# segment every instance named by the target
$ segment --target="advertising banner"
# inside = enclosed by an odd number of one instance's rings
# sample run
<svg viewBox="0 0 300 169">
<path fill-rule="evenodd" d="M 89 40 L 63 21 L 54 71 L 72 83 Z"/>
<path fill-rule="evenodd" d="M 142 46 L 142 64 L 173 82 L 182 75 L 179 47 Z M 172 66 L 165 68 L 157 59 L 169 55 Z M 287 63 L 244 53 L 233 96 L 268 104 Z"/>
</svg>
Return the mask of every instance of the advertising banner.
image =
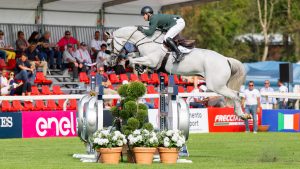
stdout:
<svg viewBox="0 0 300 169">
<path fill-rule="evenodd" d="M 204 108 L 204 109 L 195 108 L 191 108 L 190 111 L 190 132 L 193 133 L 207 133 L 209 132 L 208 123 L 208 109 Z"/>
<path fill-rule="evenodd" d="M 22 115 L 20 112 L 16 113 L 18 112 L 12 113 L 14 112 L 11 112 L 7 113 L 0 113 L 0 138 L 22 138 Z"/>
<path fill-rule="evenodd" d="M 245 125 L 244 121 L 234 114 L 233 108 L 208 108 L 208 114 L 209 128 L 209 132 L 244 132 L 245 130 Z M 259 125 L 261 121 L 261 112 L 257 113 L 258 123 Z M 253 120 L 251 119 L 249 120 L 248 120 L 250 128 L 251 131 L 253 127 Z"/>
<path fill-rule="evenodd" d="M 72 111 L 40 111 L 36 112 L 32 111 L 34 112 L 22 112 L 23 118 L 22 117 L 23 138 L 40 137 L 57 137 L 64 136 L 68 137 L 72 136 L 76 136 L 76 112 Z"/>
<path fill-rule="evenodd" d="M 269 130 L 270 131 L 272 131 L 277 132 L 275 131 L 282 132 L 300 132 L 300 110 L 288 110 L 284 109 L 286 110 L 263 110 L 262 117 L 262 124 L 265 125 L 270 125 Z"/>
</svg>

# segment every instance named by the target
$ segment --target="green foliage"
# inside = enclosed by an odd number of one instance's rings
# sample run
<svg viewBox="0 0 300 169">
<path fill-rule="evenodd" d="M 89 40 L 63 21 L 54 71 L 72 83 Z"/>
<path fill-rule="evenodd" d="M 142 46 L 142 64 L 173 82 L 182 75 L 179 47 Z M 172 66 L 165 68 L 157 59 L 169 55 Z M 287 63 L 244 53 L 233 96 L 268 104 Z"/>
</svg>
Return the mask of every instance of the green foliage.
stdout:
<svg viewBox="0 0 300 169">
<path fill-rule="evenodd" d="M 146 88 L 143 83 L 139 82 L 131 82 L 128 87 L 127 90 L 127 96 L 131 97 L 136 99 L 142 96 L 146 93 Z"/>
<path fill-rule="evenodd" d="M 144 104 L 140 103 L 138 105 L 138 109 L 140 109 L 148 111 L 148 107 Z"/>
<path fill-rule="evenodd" d="M 134 117 L 137 112 L 137 106 L 136 102 L 132 101 L 129 101 L 125 103 L 124 106 L 124 112 L 125 110 L 128 114 L 128 115 L 132 117 L 133 115 Z"/>
<path fill-rule="evenodd" d="M 123 120 L 127 120 L 130 116 L 128 112 L 124 110 L 121 110 L 120 112 L 120 116 Z"/>
<path fill-rule="evenodd" d="M 144 125 L 144 123 L 147 119 L 148 114 L 147 110 L 138 110 L 136 117 L 142 125 L 143 123 Z"/>
<path fill-rule="evenodd" d="M 150 123 L 145 123 L 142 128 L 148 130 L 149 131 L 153 131 L 154 129 L 153 125 Z"/>
<path fill-rule="evenodd" d="M 134 130 L 139 128 L 140 124 L 139 120 L 133 117 L 132 117 L 130 118 L 129 118 L 127 122 L 127 126 L 129 130 L 134 131 Z"/>
<path fill-rule="evenodd" d="M 110 111 L 111 111 L 113 116 L 115 117 L 119 117 L 121 115 L 119 114 L 120 112 L 117 106 L 115 106 L 111 108 Z"/>
<path fill-rule="evenodd" d="M 118 89 L 118 94 L 122 97 L 126 97 L 127 96 L 127 92 L 128 84 L 123 84 L 125 85 L 121 85 Z"/>
</svg>

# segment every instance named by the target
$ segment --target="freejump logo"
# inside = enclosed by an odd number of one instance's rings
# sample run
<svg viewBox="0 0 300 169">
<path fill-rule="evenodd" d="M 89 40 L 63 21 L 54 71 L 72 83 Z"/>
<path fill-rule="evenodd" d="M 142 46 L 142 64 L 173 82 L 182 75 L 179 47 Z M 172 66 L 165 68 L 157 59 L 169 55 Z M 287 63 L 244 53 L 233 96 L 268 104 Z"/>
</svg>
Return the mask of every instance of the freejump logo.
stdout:
<svg viewBox="0 0 300 169">
<path fill-rule="evenodd" d="M 278 131 L 289 130 L 299 131 L 300 129 L 299 125 L 300 121 L 300 113 L 290 114 L 284 114 L 279 112 L 278 115 Z"/>
<path fill-rule="evenodd" d="M 244 121 L 239 118 L 238 116 L 234 115 L 216 115 L 214 121 L 214 126 L 237 126 L 244 125 Z M 249 124 L 252 124 L 252 120 L 249 120 Z"/>
</svg>

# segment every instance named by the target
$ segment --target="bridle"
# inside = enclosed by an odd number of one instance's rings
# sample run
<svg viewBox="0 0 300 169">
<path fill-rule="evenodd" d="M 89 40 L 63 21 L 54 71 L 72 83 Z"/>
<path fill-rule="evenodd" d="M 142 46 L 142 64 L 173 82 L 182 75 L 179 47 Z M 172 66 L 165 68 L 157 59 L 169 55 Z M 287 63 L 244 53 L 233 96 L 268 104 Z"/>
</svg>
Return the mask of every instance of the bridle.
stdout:
<svg viewBox="0 0 300 169">
<path fill-rule="evenodd" d="M 113 49 L 112 53 L 118 55 L 120 54 L 122 50 L 125 46 L 126 43 L 129 42 L 132 37 L 138 30 L 135 30 L 129 37 L 124 44 L 121 43 L 117 41 L 117 40 L 114 36 L 112 39 L 112 49 Z M 160 42 L 155 41 L 163 34 L 162 30 L 161 33 L 153 40 L 145 42 L 143 42 L 139 44 L 139 42 L 143 41 L 146 37 L 147 39 L 147 36 L 145 36 L 136 42 L 135 41 L 134 46 L 138 47 L 137 48 L 142 45 L 153 42 L 160 44 L 164 44 Z M 120 47 L 121 45 L 121 49 L 119 50 L 115 47 L 114 42 L 116 42 Z M 117 51 L 117 53 L 116 53 L 113 51 Z"/>
</svg>

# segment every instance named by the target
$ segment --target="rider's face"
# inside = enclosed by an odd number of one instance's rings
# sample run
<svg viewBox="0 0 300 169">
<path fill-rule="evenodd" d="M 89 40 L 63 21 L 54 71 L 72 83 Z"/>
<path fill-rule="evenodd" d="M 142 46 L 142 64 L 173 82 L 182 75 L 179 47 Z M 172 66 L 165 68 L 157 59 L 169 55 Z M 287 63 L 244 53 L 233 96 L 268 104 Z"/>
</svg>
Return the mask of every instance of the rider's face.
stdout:
<svg viewBox="0 0 300 169">
<path fill-rule="evenodd" d="M 143 17 L 145 21 L 148 21 L 149 19 L 149 15 L 148 14 L 144 14 Z"/>
</svg>

